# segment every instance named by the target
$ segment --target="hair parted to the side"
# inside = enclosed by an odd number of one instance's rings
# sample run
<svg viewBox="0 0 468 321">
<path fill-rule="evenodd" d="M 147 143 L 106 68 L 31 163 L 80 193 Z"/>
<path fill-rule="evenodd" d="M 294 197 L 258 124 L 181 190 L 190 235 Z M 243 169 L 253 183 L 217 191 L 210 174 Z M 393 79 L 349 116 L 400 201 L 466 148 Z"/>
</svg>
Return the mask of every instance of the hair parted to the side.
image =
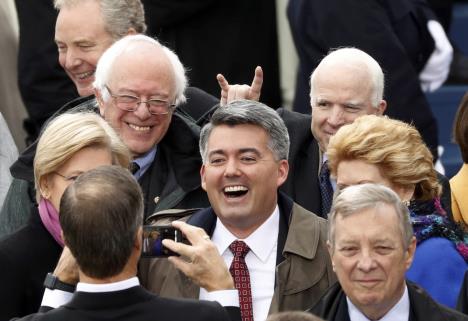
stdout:
<svg viewBox="0 0 468 321">
<path fill-rule="evenodd" d="M 67 161 L 71 158 L 79 151 L 87 147 L 105 148 L 109 150 L 111 154 L 113 164 L 127 168 L 131 159 L 130 153 L 128 149 L 108 123 L 97 114 L 93 112 L 67 112 L 56 117 L 49 122 L 47 124 L 39 139 L 34 160 L 34 174 L 37 200 L 39 203 L 40 197 L 40 183 L 43 178 L 57 170 Z"/>
<path fill-rule="evenodd" d="M 335 243 L 335 231 L 336 221 L 338 216 L 347 217 L 368 209 L 379 209 L 384 205 L 389 205 L 394 209 L 399 221 L 399 228 L 401 233 L 403 245 L 405 249 L 409 246 L 413 237 L 413 231 L 409 211 L 407 207 L 393 190 L 385 186 L 377 184 L 371 184 L 367 183 L 358 185 L 350 186 L 338 192 L 334 199 L 328 219 L 328 239 L 333 251 Z M 378 211 L 380 215 L 394 215 L 391 213 L 382 213 L 382 211 Z"/>
<path fill-rule="evenodd" d="M 365 68 L 367 70 L 372 86 L 372 94 L 371 101 L 373 107 L 378 108 L 380 103 L 383 98 L 384 90 L 384 74 L 380 66 L 376 60 L 364 51 L 353 47 L 342 47 L 344 48 L 333 49 L 324 57 L 316 68 L 312 73 L 310 77 L 310 94 L 311 102 L 315 102 L 315 78 L 321 67 L 328 64 L 336 65 L 336 69 L 343 65 L 352 66 L 361 69 Z"/>
<path fill-rule="evenodd" d="M 328 162 L 331 174 L 336 177 L 337 167 L 341 161 L 352 160 L 359 160 L 378 166 L 383 176 L 387 178 L 393 185 L 406 188 L 415 187 L 414 199 L 419 200 L 429 200 L 440 195 L 441 189 L 437 179 L 437 173 L 433 165 L 433 156 L 423 141 L 418 131 L 412 126 L 401 121 L 391 119 L 385 116 L 366 115 L 360 117 L 350 124 L 341 127 L 336 134 L 331 137 L 327 150 Z"/>
<path fill-rule="evenodd" d="M 247 100 L 237 100 L 217 109 L 213 114 L 209 122 L 201 129 L 199 147 L 203 163 L 207 162 L 207 147 L 209 137 L 212 131 L 216 126 L 225 125 L 232 126 L 244 124 L 250 124 L 258 126 L 264 129 L 267 133 L 269 137 L 268 147 L 273 153 L 276 160 L 287 160 L 288 158 L 290 141 L 287 129 L 281 117 L 271 108 L 259 102 Z"/>
<path fill-rule="evenodd" d="M 115 60 L 121 55 L 128 50 L 138 50 L 138 44 L 145 43 L 153 45 L 157 48 L 161 48 L 170 62 L 174 73 L 175 85 L 174 91 L 175 93 L 175 104 L 178 105 L 186 101 L 185 92 L 188 82 L 183 64 L 181 62 L 176 54 L 168 48 L 160 44 L 156 39 L 143 35 L 128 35 L 117 41 L 103 53 L 96 66 L 95 79 L 93 87 L 101 92 L 104 101 L 108 101 L 111 97 L 105 87 L 109 81 L 109 77 L 113 68 L 119 68 L 114 66 Z"/>
<path fill-rule="evenodd" d="M 135 244 L 137 233 L 143 222 L 144 201 L 140 186 L 128 170 L 118 166 L 100 166 L 79 176 L 76 181 L 66 189 L 61 199 L 59 217 L 64 236 L 65 242 L 76 259 L 81 271 L 88 276 L 101 279 L 114 276 L 121 272 L 127 263 Z"/>
<path fill-rule="evenodd" d="M 95 1 L 99 3 L 106 30 L 110 34 L 114 40 L 118 40 L 126 35 L 131 28 L 138 33 L 145 33 L 147 28 L 145 22 L 145 18 L 143 5 L 140 0 L 54 0 L 54 5 L 57 10 L 60 10 L 65 7 L 70 7 L 77 6 L 86 1 Z"/>
<path fill-rule="evenodd" d="M 459 146 L 462 157 L 464 163 L 468 163 L 468 91 L 464 96 L 458 108 L 457 112 L 455 116 L 453 128 L 453 136 L 454 140 Z"/>
</svg>

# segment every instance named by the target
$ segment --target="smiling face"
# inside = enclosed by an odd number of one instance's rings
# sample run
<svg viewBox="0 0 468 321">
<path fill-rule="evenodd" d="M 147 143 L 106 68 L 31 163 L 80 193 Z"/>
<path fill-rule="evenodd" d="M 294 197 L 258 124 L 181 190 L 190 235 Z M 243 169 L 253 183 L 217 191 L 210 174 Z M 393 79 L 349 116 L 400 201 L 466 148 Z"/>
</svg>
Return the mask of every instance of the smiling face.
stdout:
<svg viewBox="0 0 468 321">
<path fill-rule="evenodd" d="M 85 96 L 93 94 L 93 89 L 92 84 L 94 80 L 94 74 L 97 63 L 102 54 L 114 41 L 110 34 L 106 31 L 105 26 L 98 1 L 83 1 L 76 5 L 66 6 L 61 9 L 57 17 L 55 33 L 55 41 L 57 45 L 59 53 L 59 62 L 75 85 L 80 96 Z"/>
<path fill-rule="evenodd" d="M 135 42 L 123 53 L 115 59 L 107 85 L 113 95 L 130 95 L 138 97 L 142 100 L 159 99 L 174 103 L 175 97 L 175 80 L 172 66 L 162 50 L 153 44 L 142 42 Z M 146 153 L 162 139 L 168 130 L 172 116 L 172 111 L 165 115 L 150 115 L 146 104 L 139 104 L 138 109 L 132 112 L 119 109 L 114 103 L 112 98 L 104 102 L 101 91 L 96 91 L 96 96 L 98 100 L 101 114 L 106 120 L 118 133 L 133 155 L 137 157 Z"/>
<path fill-rule="evenodd" d="M 288 164 L 286 160 L 275 161 L 274 153 L 268 148 L 269 137 L 266 131 L 259 126 L 247 124 L 233 126 L 221 125 L 215 127 L 208 138 L 207 151 L 207 159 L 201 170 L 202 184 L 203 189 L 207 191 L 210 202 L 217 216 L 230 231 L 239 238 L 245 238 L 258 228 L 272 214 L 277 202 L 277 188 L 287 179 L 288 169 Z"/>
<path fill-rule="evenodd" d="M 67 161 L 55 171 L 43 177 L 41 184 L 42 197 L 47 199 L 51 202 L 55 209 L 59 210 L 60 206 L 60 200 L 66 188 L 81 174 L 102 165 L 112 165 L 112 157 L 111 153 L 108 149 L 100 147 L 86 147 L 77 152 Z"/>
<path fill-rule="evenodd" d="M 377 108 L 372 106 L 372 99 L 373 89 L 368 72 L 364 69 L 342 64 L 327 65 L 319 66 L 314 79 L 313 87 L 314 98 L 311 102 L 312 112 L 311 130 L 313 135 L 318 142 L 322 152 L 325 152 L 329 142 L 330 137 L 336 133 L 340 127 L 353 122 L 357 117 L 368 114 L 376 114 L 381 115 L 385 109 L 386 103 L 382 100 Z"/>
<path fill-rule="evenodd" d="M 358 309 L 372 319 L 379 319 L 389 311 L 399 300 L 403 294 L 405 283 L 405 271 L 410 267 L 416 246 L 414 237 L 408 249 L 404 249 L 402 233 L 399 227 L 398 217 L 394 208 L 386 203 L 377 207 L 363 210 L 345 217 L 338 214 L 335 224 L 335 235 L 334 246 L 329 250 L 337 277 L 345 293 Z"/>
</svg>

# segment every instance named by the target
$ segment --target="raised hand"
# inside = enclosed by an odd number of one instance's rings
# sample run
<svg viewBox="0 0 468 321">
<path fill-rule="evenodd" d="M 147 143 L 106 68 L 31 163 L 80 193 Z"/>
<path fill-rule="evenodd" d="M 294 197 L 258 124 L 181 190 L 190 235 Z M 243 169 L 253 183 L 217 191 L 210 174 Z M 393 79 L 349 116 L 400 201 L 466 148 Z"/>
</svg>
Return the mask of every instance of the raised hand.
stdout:
<svg viewBox="0 0 468 321">
<path fill-rule="evenodd" d="M 250 100 L 259 101 L 261 93 L 263 82 L 263 71 L 261 67 L 257 66 L 255 70 L 254 78 L 250 86 L 245 84 L 241 85 L 238 84 L 230 85 L 226 79 L 222 74 L 218 74 L 217 77 L 218 83 L 221 89 L 220 105 L 223 106 L 233 101 L 241 99 L 246 99 Z"/>
</svg>

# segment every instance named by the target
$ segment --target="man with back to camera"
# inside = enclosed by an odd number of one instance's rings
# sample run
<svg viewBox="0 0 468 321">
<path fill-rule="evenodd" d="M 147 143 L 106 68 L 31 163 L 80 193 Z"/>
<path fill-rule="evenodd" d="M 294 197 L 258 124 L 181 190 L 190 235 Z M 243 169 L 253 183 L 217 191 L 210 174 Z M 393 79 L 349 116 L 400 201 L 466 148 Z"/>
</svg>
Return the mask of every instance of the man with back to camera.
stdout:
<svg viewBox="0 0 468 321">
<path fill-rule="evenodd" d="M 79 176 L 75 182 L 67 188 L 62 198 L 60 208 L 60 218 L 65 244 L 76 259 L 80 281 L 74 294 L 58 290 L 63 283 L 54 279 L 49 285 L 55 290 L 46 289 L 42 311 L 56 307 L 56 309 L 28 316 L 18 320 L 130 320 L 139 321 L 155 319 L 166 320 L 240 320 L 239 308 L 233 306 L 224 308 L 217 302 L 166 299 L 153 295 L 142 288 L 136 275 L 142 244 L 142 226 L 144 205 L 141 188 L 128 170 L 115 166 L 102 166 Z M 59 301 L 66 295 L 71 296 L 71 300 L 60 307 L 53 304 L 58 295 Z M 193 234 L 187 233 L 188 238 L 193 240 Z"/>
<path fill-rule="evenodd" d="M 324 241 L 326 221 L 309 212 L 277 190 L 288 176 L 288 163 L 289 137 L 284 123 L 274 110 L 258 102 L 241 100 L 229 104 L 215 111 L 210 121 L 201 131 L 200 150 L 203 160 L 201 171 L 202 187 L 206 190 L 212 207 L 194 213 L 185 223 L 177 222 L 172 223 L 183 231 L 191 225 L 203 228 L 212 240 L 232 274 L 240 273 L 249 276 L 235 282 L 239 289 L 249 288 L 248 293 L 240 294 L 241 311 L 243 320 L 264 320 L 270 313 L 289 310 L 304 310 L 312 306 L 335 280 Z M 191 281 L 195 280 L 199 284 L 216 278 L 209 263 L 205 269 L 195 269 L 191 264 L 175 256 L 167 260 L 163 259 L 147 261 L 143 260 L 140 266 L 142 284 L 151 291 L 166 297 L 213 298 Z M 207 261 L 205 248 L 186 245 L 167 240 L 163 243 L 172 250 L 189 258 L 191 262 Z"/>
<path fill-rule="evenodd" d="M 419 321 L 468 320 L 467 316 L 437 303 L 420 287 L 409 281 L 405 281 L 405 274 L 412 263 L 416 247 L 416 240 L 414 236 L 407 207 L 391 189 L 377 184 L 363 184 L 348 187 L 340 192 L 335 199 L 329 216 L 328 235 L 328 245 L 334 269 L 339 282 L 332 286 L 310 312 L 329 321 L 400 320 Z"/>
<path fill-rule="evenodd" d="M 363 51 L 356 48 L 342 48 L 332 51 L 325 56 L 310 76 L 310 94 L 311 116 L 289 111 L 284 109 L 277 110 L 288 128 L 291 140 L 290 155 L 290 172 L 287 180 L 281 189 L 299 204 L 318 215 L 326 218 L 330 208 L 336 182 L 330 180 L 328 168 L 326 164 L 326 150 L 329 139 L 342 126 L 353 122 L 357 117 L 368 114 L 382 115 L 387 110 L 387 102 L 383 99 L 384 91 L 384 74 L 376 60 Z M 237 99 L 246 98 L 256 100 L 260 97 L 263 75 L 261 68 L 256 68 L 255 76 L 251 86 L 243 85 L 230 85 L 222 75 L 218 75 L 218 81 L 222 90 L 221 95 L 221 104 Z M 451 218 L 450 186 L 446 177 L 439 173 L 439 180 L 443 187 L 443 194 L 441 198 L 443 207 Z"/>
<path fill-rule="evenodd" d="M 143 107 L 138 106 L 141 112 L 136 112 L 132 122 L 135 136 L 140 135 L 131 141 L 122 138 L 134 154 L 140 169 L 135 175 L 141 182 L 147 196 L 147 214 L 156 209 L 199 207 L 208 205 L 207 199 L 199 186 L 198 170 L 201 162 L 197 159 L 193 171 L 191 165 L 198 156 L 198 150 L 190 147 L 198 145 L 198 129 L 193 125 L 190 117 L 197 118 L 208 109 L 220 101 L 197 88 L 188 87 L 184 69 L 177 56 L 171 58 L 172 67 L 168 66 L 162 71 L 152 69 L 154 82 L 171 72 L 178 80 L 169 84 L 170 88 L 164 88 L 178 94 L 170 103 L 178 105 L 170 108 L 167 115 L 142 115 Z M 78 106 L 93 109 L 96 104 L 93 85 L 98 60 L 113 43 L 126 36 L 146 32 L 143 6 L 139 0 L 55 0 L 55 6 L 59 11 L 56 24 L 55 38 L 59 52 L 59 62 L 74 82 L 81 97 L 64 106 L 59 112 Z M 32 166 L 35 150 L 35 143 L 23 153 L 11 168 L 14 179 L 1 214 L 0 235 L 8 234 L 28 219 L 29 203 L 34 201 L 33 178 Z M 167 138 L 163 139 L 166 133 L 157 126 L 145 137 L 143 132 L 148 122 L 170 124 Z M 151 58 L 150 62 L 160 59 L 165 63 L 171 54 L 166 50 Z M 161 147 L 159 155 L 154 149 L 160 140 L 169 155 L 164 156 Z M 159 174 L 175 171 L 176 180 L 170 180 Z M 148 142 L 146 147 L 133 150 L 135 141 Z M 140 66 L 135 66 L 144 70 L 150 66 L 144 61 L 140 61 Z M 149 181 L 157 181 L 160 187 L 150 186 Z M 132 96 L 140 95 L 139 88 L 135 87 Z M 118 133 L 122 127 L 110 121 Z M 150 170 L 154 167 L 162 168 L 160 172 Z M 184 133 L 185 140 L 181 135 L 174 134 L 180 131 Z M 170 193 L 178 189 L 175 195 Z M 151 95 L 160 93 L 152 91 Z M 148 98 L 161 98 L 157 96 Z"/>
</svg>

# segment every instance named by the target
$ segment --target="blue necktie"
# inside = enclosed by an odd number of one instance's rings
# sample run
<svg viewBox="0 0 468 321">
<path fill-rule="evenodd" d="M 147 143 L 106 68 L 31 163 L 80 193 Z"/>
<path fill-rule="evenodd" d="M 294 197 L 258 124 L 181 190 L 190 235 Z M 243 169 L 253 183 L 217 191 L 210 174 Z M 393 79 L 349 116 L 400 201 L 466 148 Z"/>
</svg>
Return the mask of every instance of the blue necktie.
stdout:
<svg viewBox="0 0 468 321">
<path fill-rule="evenodd" d="M 328 166 L 328 161 L 325 161 L 322 165 L 320 172 L 319 179 L 320 189 L 322 201 L 322 217 L 327 218 L 330 211 L 333 199 L 333 190 L 332 186 L 330 182 L 330 172 Z"/>
</svg>

